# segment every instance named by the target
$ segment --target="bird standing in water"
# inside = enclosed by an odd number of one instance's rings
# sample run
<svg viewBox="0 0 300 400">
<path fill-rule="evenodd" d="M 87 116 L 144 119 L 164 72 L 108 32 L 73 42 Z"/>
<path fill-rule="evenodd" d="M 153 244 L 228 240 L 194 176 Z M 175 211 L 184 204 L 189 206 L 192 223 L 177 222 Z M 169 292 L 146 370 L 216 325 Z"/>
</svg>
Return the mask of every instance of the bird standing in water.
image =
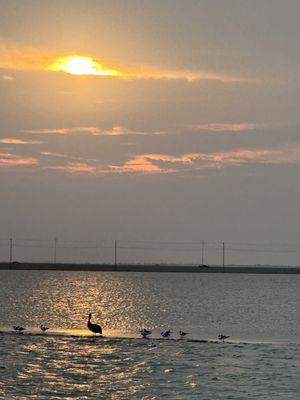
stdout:
<svg viewBox="0 0 300 400">
<path fill-rule="evenodd" d="M 24 333 L 22 332 L 27 328 L 25 328 L 21 326 L 13 326 L 13 329 L 20 334 Z"/>
<path fill-rule="evenodd" d="M 140 332 L 143 338 L 147 338 L 151 333 L 151 331 L 144 328 L 141 330 L 140 331 Z"/>
<path fill-rule="evenodd" d="M 224 340 L 230 338 L 228 337 L 231 337 L 226 335 L 220 334 L 218 335 L 218 339 L 222 341 L 222 342 L 226 341 Z"/>
<path fill-rule="evenodd" d="M 91 323 L 92 314 L 90 312 L 89 314 L 87 326 L 89 330 L 95 334 L 97 334 L 97 333 L 101 335 L 102 335 L 102 330 L 101 326 L 97 324 Z"/>
<path fill-rule="evenodd" d="M 44 332 L 48 330 L 49 328 L 45 325 L 41 324 L 40 327 L 41 331 Z"/>
<path fill-rule="evenodd" d="M 180 330 L 179 333 L 181 338 L 186 337 L 184 336 L 188 335 L 188 333 Z"/>
</svg>

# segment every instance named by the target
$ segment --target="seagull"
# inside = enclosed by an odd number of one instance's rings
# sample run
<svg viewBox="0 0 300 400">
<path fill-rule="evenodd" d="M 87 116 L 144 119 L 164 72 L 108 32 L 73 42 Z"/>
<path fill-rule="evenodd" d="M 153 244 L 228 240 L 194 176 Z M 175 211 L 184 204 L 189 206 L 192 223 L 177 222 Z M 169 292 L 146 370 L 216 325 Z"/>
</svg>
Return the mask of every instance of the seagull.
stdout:
<svg viewBox="0 0 300 400">
<path fill-rule="evenodd" d="M 45 325 L 41 324 L 40 327 L 41 331 L 44 332 L 48 330 L 49 328 Z"/>
<path fill-rule="evenodd" d="M 91 323 L 92 314 L 90 312 L 89 314 L 87 326 L 89 330 L 95 334 L 100 333 L 98 334 L 102 335 L 102 329 L 100 325 L 95 324 Z"/>
<path fill-rule="evenodd" d="M 24 327 L 20 326 L 13 326 L 13 329 L 17 332 L 21 334 L 26 329 Z"/>
<path fill-rule="evenodd" d="M 144 328 L 141 330 L 140 331 L 140 332 L 143 338 L 147 338 L 149 334 L 150 335 L 152 333 L 151 331 Z"/>
<path fill-rule="evenodd" d="M 169 338 L 171 334 L 171 330 L 168 330 L 164 332 L 161 332 L 161 336 L 164 337 L 168 338 L 168 336 Z"/>
<path fill-rule="evenodd" d="M 218 335 L 218 339 L 224 342 L 226 338 L 227 340 L 230 336 L 225 335 L 221 334 L 220 334 Z"/>
<path fill-rule="evenodd" d="M 187 335 L 188 335 L 188 333 L 180 330 L 179 333 L 180 337 L 182 338 Z"/>
</svg>

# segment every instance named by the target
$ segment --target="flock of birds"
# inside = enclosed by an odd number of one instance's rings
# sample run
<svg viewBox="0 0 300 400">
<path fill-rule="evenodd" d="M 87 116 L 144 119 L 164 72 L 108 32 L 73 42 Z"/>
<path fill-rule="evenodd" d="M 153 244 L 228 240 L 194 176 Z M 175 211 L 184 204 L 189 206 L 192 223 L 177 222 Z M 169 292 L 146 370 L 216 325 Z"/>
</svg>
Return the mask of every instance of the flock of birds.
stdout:
<svg viewBox="0 0 300 400">
<path fill-rule="evenodd" d="M 14 331 L 18 332 L 17 333 L 21 334 L 27 329 L 21 326 L 17 325 L 18 326 L 13 326 Z M 46 325 L 42 324 L 40 326 L 40 330 L 43 332 L 47 331 L 49 329 Z"/>
<path fill-rule="evenodd" d="M 102 335 L 102 327 L 99 325 L 91 322 L 92 316 L 91 312 L 88 317 L 87 327 L 93 334 L 97 334 Z M 145 339 L 149 337 L 151 335 L 152 331 L 144 328 L 140 330 L 141 337 Z M 18 332 L 17 333 L 21 334 L 27 329 L 23 327 L 18 325 L 19 326 L 13 326 L 14 331 Z M 170 329 L 169 330 L 163 331 L 161 332 L 161 336 L 164 338 L 170 338 L 171 334 L 172 333 Z M 220 334 L 219 333 L 218 338 L 218 339 L 223 342 L 231 336 Z M 40 325 L 40 329 L 43 333 L 45 332 L 49 329 L 46 325 L 42 324 Z M 178 333 L 179 333 L 180 338 L 183 338 L 188 335 L 188 333 L 180 330 Z"/>
<path fill-rule="evenodd" d="M 151 331 L 144 328 L 141 331 L 140 329 L 140 333 L 143 338 L 148 338 L 148 336 L 150 336 L 152 332 Z M 161 331 L 161 336 L 165 338 L 169 338 L 171 335 L 171 330 Z M 218 339 L 222 341 L 223 342 L 231 336 L 220 334 L 218 336 Z M 189 334 L 190 333 L 185 332 L 180 330 L 178 333 L 179 333 L 180 338 L 184 338 L 185 336 Z"/>
<path fill-rule="evenodd" d="M 99 334 L 102 335 L 102 329 L 100 325 L 91 322 L 92 314 L 90 313 L 88 317 L 88 321 L 87 326 L 89 330 L 95 334 Z M 147 338 L 151 335 L 152 331 L 145 328 L 144 328 L 140 330 L 141 337 L 145 339 Z M 169 330 L 163 331 L 161 332 L 161 336 L 164 338 L 170 338 L 171 334 L 172 333 L 170 329 Z M 220 334 L 219 333 L 218 338 L 218 339 L 223 342 L 231 336 Z M 189 334 L 188 332 L 185 332 L 181 330 L 177 333 L 179 333 L 180 338 L 183 338 Z"/>
</svg>

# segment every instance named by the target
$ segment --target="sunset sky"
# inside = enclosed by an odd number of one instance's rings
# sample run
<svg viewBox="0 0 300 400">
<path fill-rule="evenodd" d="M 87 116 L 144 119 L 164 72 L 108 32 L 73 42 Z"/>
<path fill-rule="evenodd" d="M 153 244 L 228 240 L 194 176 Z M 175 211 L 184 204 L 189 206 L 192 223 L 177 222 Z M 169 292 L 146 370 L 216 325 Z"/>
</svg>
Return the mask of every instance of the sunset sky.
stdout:
<svg viewBox="0 0 300 400">
<path fill-rule="evenodd" d="M 300 80 L 299 76 L 300 58 L 300 2 L 296 0 L 150 0 L 84 0 L 25 0 L 0 0 L 0 179 L 1 189 L 0 228 L 2 237 L 62 238 L 78 240 L 111 239 L 178 241 L 215 241 L 255 243 L 300 243 L 300 131 Z M 296 263 L 298 255 L 286 255 L 286 262 Z"/>
</svg>

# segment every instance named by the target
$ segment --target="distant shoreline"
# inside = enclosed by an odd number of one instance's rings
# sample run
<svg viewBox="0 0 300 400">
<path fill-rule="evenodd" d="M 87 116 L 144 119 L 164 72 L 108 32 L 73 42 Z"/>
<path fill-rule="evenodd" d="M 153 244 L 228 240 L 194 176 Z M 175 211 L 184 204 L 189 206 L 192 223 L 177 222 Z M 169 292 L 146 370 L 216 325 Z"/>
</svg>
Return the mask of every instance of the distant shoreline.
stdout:
<svg viewBox="0 0 300 400">
<path fill-rule="evenodd" d="M 179 265 L 162 265 L 145 264 L 141 265 L 131 264 L 121 264 L 117 265 L 105 264 L 86 264 L 42 263 L 20 263 L 15 262 L 11 263 L 0 263 L 0 270 L 24 270 L 67 271 L 107 271 L 130 272 L 152 272 L 185 273 L 235 273 L 258 274 L 300 274 L 300 267 L 264 266 L 243 266 L 231 265 L 223 267 L 221 266 L 201 266 Z"/>
</svg>

